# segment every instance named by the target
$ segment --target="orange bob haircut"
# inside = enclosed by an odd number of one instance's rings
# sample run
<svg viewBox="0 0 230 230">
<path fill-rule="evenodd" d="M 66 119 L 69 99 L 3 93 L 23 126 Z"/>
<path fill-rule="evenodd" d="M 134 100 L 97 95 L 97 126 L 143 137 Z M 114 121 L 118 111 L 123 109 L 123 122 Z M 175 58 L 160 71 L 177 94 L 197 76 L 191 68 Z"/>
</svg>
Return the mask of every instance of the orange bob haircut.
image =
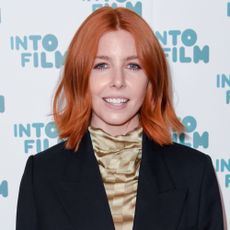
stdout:
<svg viewBox="0 0 230 230">
<path fill-rule="evenodd" d="M 110 7 L 104 7 L 95 11 L 90 15 L 86 19 L 81 25 L 72 40 L 68 49 L 65 61 L 63 77 L 57 89 L 53 103 L 53 111 L 54 119 L 56 123 L 60 138 L 66 139 L 66 148 L 73 149 L 77 148 L 90 123 L 91 115 L 91 98 L 88 86 L 89 77 L 97 53 L 97 49 L 100 37 L 106 32 L 119 30 L 121 29 L 131 33 L 135 40 L 138 58 L 149 80 L 145 98 L 139 112 L 140 123 L 148 137 L 161 145 L 172 144 L 171 131 L 180 132 L 183 130 L 183 126 L 176 116 L 171 99 L 171 92 L 166 59 L 163 51 L 158 41 L 150 27 L 144 20 L 144 19 L 134 12 L 126 8 L 120 7 L 114 9 Z"/>
</svg>

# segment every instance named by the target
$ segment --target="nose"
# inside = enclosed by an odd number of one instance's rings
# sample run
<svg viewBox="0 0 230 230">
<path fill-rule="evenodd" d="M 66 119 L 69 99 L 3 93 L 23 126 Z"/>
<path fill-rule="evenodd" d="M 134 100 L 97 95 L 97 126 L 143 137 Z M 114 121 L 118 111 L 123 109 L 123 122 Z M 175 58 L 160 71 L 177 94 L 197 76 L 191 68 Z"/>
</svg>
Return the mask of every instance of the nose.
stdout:
<svg viewBox="0 0 230 230">
<path fill-rule="evenodd" d="M 114 70 L 112 74 L 111 81 L 111 87 L 121 88 L 125 87 L 126 83 L 125 85 L 125 74 L 122 69 L 120 70 Z"/>
</svg>

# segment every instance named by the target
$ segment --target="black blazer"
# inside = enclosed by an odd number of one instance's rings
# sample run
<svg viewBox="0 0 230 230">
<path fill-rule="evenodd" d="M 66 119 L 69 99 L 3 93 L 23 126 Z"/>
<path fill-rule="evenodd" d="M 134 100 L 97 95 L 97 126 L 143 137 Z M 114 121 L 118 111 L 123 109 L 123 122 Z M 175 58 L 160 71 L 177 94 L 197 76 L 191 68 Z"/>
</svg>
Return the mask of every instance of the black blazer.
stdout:
<svg viewBox="0 0 230 230">
<path fill-rule="evenodd" d="M 87 132 L 81 141 L 78 152 L 66 150 L 63 142 L 41 153 L 29 156 L 20 185 L 17 210 L 16 230 L 115 230 L 105 190 L 98 165 L 93 150 L 89 132 Z M 143 133 L 143 142 L 142 159 L 140 169 L 133 230 L 223 230 L 223 224 L 222 211 L 219 190 L 214 170 L 209 156 L 190 148 L 178 144 L 174 144 L 162 147 L 149 139 Z"/>
</svg>

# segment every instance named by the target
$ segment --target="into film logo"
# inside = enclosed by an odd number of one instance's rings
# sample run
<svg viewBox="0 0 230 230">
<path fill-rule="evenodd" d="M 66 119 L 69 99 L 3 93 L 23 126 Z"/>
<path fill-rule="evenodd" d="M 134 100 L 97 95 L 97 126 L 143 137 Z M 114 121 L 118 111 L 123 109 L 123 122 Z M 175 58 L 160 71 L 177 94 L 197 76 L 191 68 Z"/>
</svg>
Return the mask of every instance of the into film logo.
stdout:
<svg viewBox="0 0 230 230">
<path fill-rule="evenodd" d="M 4 113 L 5 111 L 5 100 L 4 96 L 0 95 L 0 113 Z"/>
<path fill-rule="evenodd" d="M 1 181 L 0 182 L 0 196 L 4 197 L 4 198 L 8 197 L 8 182 L 5 180 Z"/>
<path fill-rule="evenodd" d="M 44 122 L 32 122 L 34 123 L 20 124 L 22 123 L 14 124 L 13 127 L 13 134 L 15 138 L 19 138 L 24 141 L 23 142 L 23 148 L 25 153 L 38 153 L 50 147 L 55 144 L 56 144 L 62 141 L 58 138 L 58 135 L 56 127 L 54 122 L 42 123 Z"/>
<path fill-rule="evenodd" d="M 216 77 L 216 87 L 220 89 L 223 89 L 225 92 L 225 102 L 226 104 L 230 104 L 230 73 L 229 75 L 227 74 L 217 74 Z"/>
<path fill-rule="evenodd" d="M 230 17 L 230 2 L 228 2 L 227 5 L 227 16 Z"/>
<path fill-rule="evenodd" d="M 173 141 L 177 142 L 184 145 L 192 147 L 196 149 L 200 147 L 207 148 L 208 148 L 209 144 L 209 134 L 207 131 L 201 132 L 199 132 L 195 129 L 197 129 L 197 120 L 192 116 L 187 116 L 182 119 L 183 126 L 184 124 L 186 131 L 186 132 L 179 135 L 175 133 L 173 133 Z M 189 139 L 186 138 L 189 137 Z"/>
<path fill-rule="evenodd" d="M 173 30 L 165 31 L 159 32 L 161 31 L 156 31 L 155 34 L 161 44 L 162 44 L 166 57 L 170 58 L 174 63 L 198 63 L 202 61 L 202 62 L 207 63 L 209 62 L 209 53 L 210 49 L 208 45 L 207 44 L 202 46 L 197 43 L 198 37 L 197 33 L 194 29 L 188 28 L 189 29 L 181 30 Z"/>
<path fill-rule="evenodd" d="M 226 159 L 220 158 L 221 159 L 216 159 L 215 164 L 215 169 L 217 173 L 221 173 L 226 175 L 224 175 L 225 181 L 225 186 L 226 188 L 230 188 L 230 159 Z"/>
<path fill-rule="evenodd" d="M 107 6 L 111 6 L 113 8 L 119 7 L 120 6 L 125 7 L 134 11 L 141 16 L 142 16 L 142 1 L 140 0 L 133 1 L 129 0 L 83 0 L 81 1 L 88 2 L 92 5 L 92 11 L 94 11 L 102 7 Z"/>
<path fill-rule="evenodd" d="M 65 53 L 62 53 L 58 48 L 58 41 L 57 37 L 53 34 L 48 34 L 44 35 L 32 35 L 20 36 L 16 35 L 10 36 L 10 49 L 20 54 L 20 63 L 22 67 L 26 67 L 31 66 L 37 68 L 55 68 L 59 69 L 63 66 L 65 57 Z"/>
</svg>

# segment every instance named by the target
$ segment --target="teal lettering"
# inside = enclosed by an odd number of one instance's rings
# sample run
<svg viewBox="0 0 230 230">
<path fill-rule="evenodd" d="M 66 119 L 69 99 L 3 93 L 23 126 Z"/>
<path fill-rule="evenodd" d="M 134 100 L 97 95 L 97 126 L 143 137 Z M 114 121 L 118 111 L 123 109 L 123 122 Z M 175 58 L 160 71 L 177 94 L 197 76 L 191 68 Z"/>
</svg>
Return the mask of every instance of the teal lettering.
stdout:
<svg viewBox="0 0 230 230">
<path fill-rule="evenodd" d="M 225 184 L 226 188 L 230 187 L 230 174 L 226 174 L 228 175 L 225 175 Z"/>
<path fill-rule="evenodd" d="M 167 45 L 167 41 L 168 41 L 167 37 L 167 33 L 165 30 L 162 34 L 158 31 L 156 31 L 155 34 L 156 37 L 159 41 L 160 42 L 162 43 L 160 44 Z"/>
<path fill-rule="evenodd" d="M 230 91 L 229 89 L 226 93 L 226 103 L 229 104 L 230 104 Z"/>
<path fill-rule="evenodd" d="M 33 63 L 34 67 L 38 67 L 39 65 L 39 59 L 38 54 L 36 51 L 33 55 Z"/>
<path fill-rule="evenodd" d="M 51 68 L 55 66 L 57 68 L 61 68 L 64 64 L 66 53 L 66 51 L 63 55 L 60 51 L 55 51 L 53 57 L 49 57 L 55 59 L 52 61 L 48 60 L 47 53 L 43 52 L 39 53 L 38 52 L 30 53 L 22 53 L 21 56 L 21 63 L 22 67 L 25 67 L 27 62 L 28 63 L 31 62 L 31 58 L 32 59 L 32 63 L 35 68 L 39 67 L 39 66 L 43 68 Z"/>
<path fill-rule="evenodd" d="M 14 39 L 12 35 L 10 38 L 10 47 L 13 51 L 14 49 Z"/>
<path fill-rule="evenodd" d="M 215 163 L 215 168 L 216 172 L 219 172 L 220 168 L 219 170 L 219 163 L 220 165 L 219 161 L 220 162 L 218 158 Z"/>
<path fill-rule="evenodd" d="M 126 8 L 127 8 L 134 11 L 135 12 L 139 15 L 142 16 L 142 3 L 141 2 L 137 2 L 134 6 L 132 2 L 127 2 L 126 4 Z"/>
<path fill-rule="evenodd" d="M 174 46 L 178 44 L 178 37 L 181 33 L 181 31 L 177 30 L 171 30 L 167 33 L 170 33 L 168 34 L 172 36 L 172 43 Z"/>
<path fill-rule="evenodd" d="M 40 152 L 47 149 L 48 147 L 49 149 L 49 143 L 48 139 L 40 140 L 42 139 L 37 139 L 36 142 L 36 152 Z"/>
<path fill-rule="evenodd" d="M 45 50 L 51 52 L 57 49 L 58 45 L 58 39 L 52 34 L 48 34 L 47 36 L 46 34 L 42 41 L 42 45 Z"/>
<path fill-rule="evenodd" d="M 209 136 L 208 132 L 203 132 L 201 136 L 198 132 L 194 132 L 193 137 L 194 148 L 198 148 L 199 146 L 203 146 L 204 148 L 208 148 L 209 142 Z"/>
<path fill-rule="evenodd" d="M 58 136 L 58 135 L 55 123 L 54 122 L 50 122 L 46 125 L 45 130 L 45 134 L 50 138 L 57 138 Z"/>
<path fill-rule="evenodd" d="M 60 51 L 56 51 L 55 54 L 55 67 L 57 68 L 61 68 L 64 64 L 64 62 L 66 54 L 65 52 L 63 56 L 62 53 Z"/>
<path fill-rule="evenodd" d="M 196 128 L 197 127 L 197 123 L 195 118 L 191 116 L 186 116 L 182 121 L 182 122 L 185 127 L 187 132 L 189 133 L 193 132 Z"/>
<path fill-rule="evenodd" d="M 230 2 L 228 2 L 227 5 L 227 16 L 230 17 Z"/>
<path fill-rule="evenodd" d="M 205 45 L 202 49 L 198 46 L 194 46 L 194 63 L 197 63 L 202 60 L 205 62 L 203 63 L 208 63 L 209 61 L 209 46 Z"/>
<path fill-rule="evenodd" d="M 168 51 L 169 52 L 172 50 L 170 48 L 163 48 L 165 56 L 168 57 L 169 57 Z"/>
<path fill-rule="evenodd" d="M 93 4 L 92 7 L 92 11 L 94 11 L 104 6 L 101 4 Z"/>
<path fill-rule="evenodd" d="M 177 56 L 178 56 L 177 48 L 175 47 L 173 47 L 172 50 L 172 60 L 173 62 L 177 62 L 178 60 Z"/>
<path fill-rule="evenodd" d="M 183 63 L 189 63 L 193 60 L 189 57 L 186 57 L 185 52 L 185 48 L 184 47 L 180 47 L 179 49 L 180 55 L 180 62 Z"/>
<path fill-rule="evenodd" d="M 5 100 L 4 96 L 0 95 L 0 113 L 6 112 L 5 111 Z"/>
<path fill-rule="evenodd" d="M 22 53 L 21 56 L 21 66 L 24 67 L 25 67 L 26 63 L 29 62 L 30 62 L 30 57 L 33 55 L 30 53 Z"/>
<path fill-rule="evenodd" d="M 220 88 L 220 84 L 221 80 L 220 74 L 217 74 L 217 78 L 216 85 L 217 88 Z"/>
<path fill-rule="evenodd" d="M 230 87 L 230 75 L 222 74 L 217 74 L 217 82 L 216 84 L 217 88 L 221 88 Z"/>
<path fill-rule="evenodd" d="M 0 184 L 0 193 L 3 197 L 7 197 L 8 195 L 8 182 L 5 180 L 3 180 Z"/>
<path fill-rule="evenodd" d="M 24 143 L 24 149 L 25 153 L 30 153 L 28 152 L 32 149 L 34 149 L 37 153 L 47 149 L 48 147 L 49 149 L 49 141 L 46 137 L 45 139 L 38 139 L 34 140 L 30 139 L 31 140 L 25 140 Z"/>
<path fill-rule="evenodd" d="M 29 124 L 26 124 L 26 126 L 22 125 L 24 124 L 20 124 L 18 125 L 19 137 L 23 137 L 24 135 L 28 137 L 32 136 L 31 135 L 31 129 Z"/>
<path fill-rule="evenodd" d="M 14 131 L 14 137 L 17 137 L 18 135 L 17 129 L 17 125 L 15 123 L 13 127 Z"/>
<path fill-rule="evenodd" d="M 38 41 L 40 41 L 42 37 L 39 35 L 30 35 L 29 38 L 32 42 L 34 51 L 35 50 L 38 50 Z"/>
<path fill-rule="evenodd" d="M 35 142 L 33 141 L 35 140 L 25 140 L 24 143 L 24 149 L 25 153 L 29 153 L 29 150 L 33 148 Z"/>
<path fill-rule="evenodd" d="M 186 139 L 187 135 L 183 133 L 179 135 L 179 142 L 184 145 L 192 147 L 190 146 L 192 145 L 188 142 L 186 142 Z"/>
<path fill-rule="evenodd" d="M 228 171 L 230 172 L 230 159 L 228 159 L 228 161 L 224 159 L 221 159 L 220 164 L 220 168 L 221 172 Z"/>
<path fill-rule="evenodd" d="M 195 31 L 191 29 L 189 29 L 185 30 L 182 34 L 181 39 L 184 45 L 187 46 L 193 46 L 197 41 L 197 35 Z"/>
<path fill-rule="evenodd" d="M 35 128 L 35 133 L 36 137 L 41 137 L 41 130 L 44 126 L 44 124 L 42 123 L 32 123 L 32 127 Z"/>
<path fill-rule="evenodd" d="M 142 14 L 142 3 L 140 1 L 136 2 L 135 6 L 131 1 L 130 3 L 130 1 L 126 3 L 125 7 L 135 12 L 141 16 Z M 104 6 L 109 6 L 113 8 L 117 8 L 119 5 L 120 4 L 124 3 L 127 1 L 125 0 L 115 0 L 119 3 L 118 4 L 116 3 L 108 4 L 110 3 L 105 3 L 104 5 L 100 3 L 98 3 L 92 4 L 92 11 L 94 11 Z M 109 0 L 105 0 L 107 1 Z"/>
<path fill-rule="evenodd" d="M 209 47 L 207 46 L 203 47 L 203 49 L 201 49 L 197 46 L 194 46 L 193 49 L 193 57 L 186 55 L 186 47 L 177 47 L 175 46 L 171 48 L 167 47 L 163 47 L 164 52 L 166 57 L 169 57 L 170 51 L 171 53 L 173 62 L 177 62 L 178 60 L 178 58 L 181 63 L 191 63 L 192 61 L 195 63 L 197 63 L 202 60 L 205 63 L 209 62 Z M 162 37 L 159 39 L 163 39 L 162 42 L 162 43 L 167 41 L 164 40 L 166 39 Z M 221 80 L 218 77 L 217 76 L 217 81 Z M 219 83 L 218 81 L 217 83 Z"/>
<path fill-rule="evenodd" d="M 44 68 L 52 68 L 53 66 L 54 65 L 50 62 L 47 62 L 46 55 L 45 51 L 44 53 L 43 51 L 41 54 L 41 66 Z"/>
<path fill-rule="evenodd" d="M 228 75 L 222 74 L 221 77 L 221 86 L 222 88 L 229 87 L 230 87 L 230 75 L 226 76 Z"/>
<path fill-rule="evenodd" d="M 26 36 L 23 36 L 23 38 L 18 37 L 20 36 L 15 36 L 15 42 L 16 50 L 20 50 L 18 49 L 23 48 L 25 50 L 29 49 L 28 48 L 28 41 Z"/>
<path fill-rule="evenodd" d="M 191 143 L 187 142 L 186 143 L 186 139 L 188 136 L 184 133 L 183 133 L 179 135 L 178 135 L 175 133 L 174 132 L 172 137 L 173 141 L 184 145 L 189 146 L 191 147 Z"/>
</svg>

